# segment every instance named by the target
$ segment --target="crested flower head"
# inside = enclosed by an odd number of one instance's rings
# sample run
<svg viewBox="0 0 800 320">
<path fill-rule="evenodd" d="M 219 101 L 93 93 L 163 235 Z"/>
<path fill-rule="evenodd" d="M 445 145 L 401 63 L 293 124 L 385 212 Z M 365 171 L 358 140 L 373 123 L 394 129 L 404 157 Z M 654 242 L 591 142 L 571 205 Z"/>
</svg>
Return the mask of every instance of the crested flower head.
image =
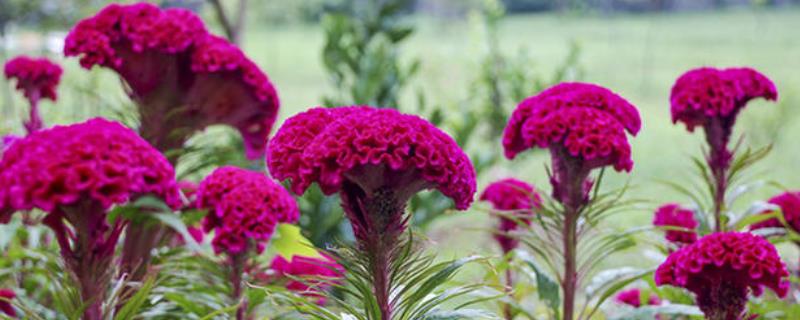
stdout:
<svg viewBox="0 0 800 320">
<path fill-rule="evenodd" d="M 11 79 L 13 78 L 17 80 L 17 89 L 23 92 L 26 98 L 30 100 L 38 100 L 42 98 L 47 98 L 53 101 L 57 101 L 57 94 L 56 90 L 59 83 L 63 70 L 59 65 L 45 58 L 33 58 L 25 56 L 20 56 L 10 60 L 5 64 L 4 71 L 6 78 Z"/>
<path fill-rule="evenodd" d="M 203 222 L 204 230 L 208 232 L 214 229 L 215 233 L 212 244 L 216 253 L 240 254 L 248 250 L 250 245 L 249 241 L 253 239 L 257 253 L 262 252 L 265 244 L 271 237 L 277 224 L 296 222 L 300 215 L 295 201 L 283 187 L 271 180 L 263 173 L 227 166 L 217 169 L 201 182 L 197 195 L 197 205 L 210 211 Z"/>
<path fill-rule="evenodd" d="M 474 169 L 469 159 L 452 138 L 425 120 L 416 116 L 403 114 L 395 110 L 366 107 L 345 107 L 328 109 L 315 108 L 288 119 L 270 143 L 268 154 L 268 165 L 273 175 L 280 179 L 291 179 L 294 192 L 301 194 L 315 181 L 327 195 L 340 191 L 346 181 L 354 184 L 369 194 L 388 187 L 398 199 L 407 199 L 415 193 L 424 189 L 435 188 L 453 200 L 458 209 L 466 209 L 471 202 L 476 186 Z"/>
<path fill-rule="evenodd" d="M 144 195 L 153 195 L 162 199 L 175 209 L 181 204 L 173 168 L 161 154 L 131 130 L 117 123 L 98 118 L 81 123 L 65 126 L 59 126 L 36 132 L 15 142 L 4 152 L 0 165 L 0 214 L 36 208 L 52 213 L 59 206 L 71 206 L 82 200 L 91 200 L 107 210 L 111 205 L 124 203 Z"/>
<path fill-rule="evenodd" d="M 637 308 L 641 307 L 642 303 L 642 294 L 640 289 L 636 288 L 625 290 L 618 293 L 614 299 L 617 303 L 624 304 Z M 649 293 L 645 300 L 647 305 L 660 305 L 661 302 L 657 295 L 651 294 L 653 293 Z"/>
<path fill-rule="evenodd" d="M 635 136 L 641 128 L 641 120 L 635 107 L 626 100 L 607 89 L 592 84 L 580 83 L 562 83 L 524 100 L 513 113 L 504 132 L 503 141 L 506 157 L 513 158 L 519 153 L 527 149 L 536 147 L 563 150 L 563 154 L 584 161 L 583 166 L 589 169 L 612 164 L 617 171 L 630 171 L 633 165 L 630 148 L 625 131 Z"/>
<path fill-rule="evenodd" d="M 781 212 L 786 222 L 793 228 L 795 232 L 800 232 L 800 192 L 796 191 L 790 191 L 781 194 L 769 199 L 769 203 L 780 207 Z M 780 228 L 784 227 L 783 223 L 777 218 L 772 218 L 765 221 L 760 222 L 753 225 L 751 229 L 770 228 Z M 771 212 L 769 209 L 761 214 L 767 214 Z"/>
<path fill-rule="evenodd" d="M 177 8 L 161 9 L 148 2 L 128 5 L 111 4 L 93 16 L 80 21 L 71 31 L 65 41 L 64 53 L 68 56 L 78 56 L 83 67 L 90 68 L 96 65 L 113 69 L 123 78 L 130 88 L 130 95 L 138 103 L 142 121 L 142 135 L 161 149 L 180 147 L 191 133 L 213 124 L 228 124 L 238 129 L 244 140 L 248 157 L 255 158 L 263 155 L 268 135 L 277 116 L 279 100 L 275 89 L 265 74 L 238 48 L 224 39 L 209 34 L 201 20 L 191 11 Z"/>
<path fill-rule="evenodd" d="M 16 312 L 11 303 L 11 300 L 15 299 L 16 295 L 14 291 L 7 289 L 0 289 L 0 313 L 3 313 L 10 317 L 15 317 L 17 316 Z"/>
<path fill-rule="evenodd" d="M 774 246 L 763 238 L 749 233 L 731 232 L 709 234 L 701 238 L 695 243 L 685 246 L 670 254 L 665 262 L 658 267 L 655 274 L 655 282 L 659 285 L 670 285 L 684 288 L 694 293 L 698 305 L 708 318 L 717 319 L 721 316 L 728 316 L 732 319 L 737 319 L 744 309 L 747 301 L 748 291 L 758 296 L 763 292 L 763 288 L 767 287 L 782 297 L 788 293 L 789 283 L 786 279 L 789 275 Z"/>
<path fill-rule="evenodd" d="M 480 200 L 490 202 L 495 210 L 504 211 L 511 211 L 507 214 L 513 215 L 517 220 L 501 215 L 497 233 L 494 238 L 497 240 L 504 252 L 509 252 L 517 246 L 518 241 L 507 234 L 517 229 L 521 223 L 530 224 L 534 209 L 541 207 L 541 196 L 534 190 L 533 186 L 523 181 L 512 178 L 506 178 L 492 183 L 485 189 L 481 195 Z"/>
<path fill-rule="evenodd" d="M 288 260 L 282 256 L 278 255 L 272 260 L 270 268 L 275 272 L 278 277 L 287 277 L 286 288 L 290 290 L 306 296 L 316 298 L 318 304 L 323 305 L 326 301 L 324 291 L 327 291 L 336 280 L 344 276 L 344 268 L 328 257 L 324 255 L 320 257 L 292 256 L 291 260 Z"/>
<path fill-rule="evenodd" d="M 714 119 L 727 119 L 726 123 L 732 126 L 737 114 L 751 99 L 762 98 L 769 100 L 776 100 L 778 95 L 776 88 L 772 81 L 762 74 L 752 68 L 736 68 L 720 69 L 705 67 L 691 70 L 685 73 L 677 80 L 672 89 L 670 98 L 673 123 L 683 122 L 691 132 L 697 126 L 705 126 Z"/>
<path fill-rule="evenodd" d="M 660 226 L 677 227 L 691 230 L 693 231 L 669 230 L 666 231 L 666 239 L 671 242 L 683 244 L 689 244 L 695 242 L 697 238 L 697 234 L 694 230 L 698 225 L 698 224 L 694 217 L 694 211 L 686 209 L 677 204 L 665 204 L 657 209 L 654 215 L 653 221 L 653 225 Z"/>
</svg>

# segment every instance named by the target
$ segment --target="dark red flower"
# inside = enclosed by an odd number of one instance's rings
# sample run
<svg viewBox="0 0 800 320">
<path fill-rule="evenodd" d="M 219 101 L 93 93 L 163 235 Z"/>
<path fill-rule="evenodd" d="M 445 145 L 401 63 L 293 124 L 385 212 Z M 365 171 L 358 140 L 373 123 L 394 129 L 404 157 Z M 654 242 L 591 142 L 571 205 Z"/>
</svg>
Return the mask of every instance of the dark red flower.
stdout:
<svg viewBox="0 0 800 320">
<path fill-rule="evenodd" d="M 130 96 L 137 102 L 142 120 L 142 135 L 161 150 L 179 149 L 192 133 L 213 124 L 227 124 L 237 128 L 243 137 L 248 157 L 255 158 L 263 155 L 267 138 L 278 112 L 279 102 L 276 91 L 265 74 L 235 46 L 223 39 L 209 34 L 202 22 L 195 14 L 187 10 L 174 8 L 163 10 L 147 2 L 130 5 L 111 4 L 94 16 L 83 20 L 74 27 L 66 38 L 64 51 L 67 56 L 79 56 L 83 67 L 88 68 L 97 65 L 115 70 L 130 87 Z"/>
<path fill-rule="evenodd" d="M 19 56 L 6 62 L 4 68 L 4 72 L 7 79 L 17 79 L 17 89 L 23 92 L 26 98 L 32 101 L 46 98 L 56 102 L 57 98 L 57 89 L 63 70 L 59 65 L 45 58 L 33 58 L 26 56 Z"/>
<path fill-rule="evenodd" d="M 227 166 L 219 168 L 201 182 L 197 196 L 197 203 L 200 208 L 205 208 L 210 210 L 203 222 L 203 227 L 206 232 L 214 231 L 214 238 L 212 244 L 217 254 L 224 252 L 233 255 L 241 254 L 250 249 L 254 249 L 259 253 L 263 251 L 265 243 L 268 242 L 277 224 L 295 222 L 299 217 L 299 212 L 295 201 L 282 186 L 272 181 L 263 173 Z"/>
<path fill-rule="evenodd" d="M 369 107 L 315 108 L 287 119 L 270 144 L 268 162 L 271 173 L 279 179 L 291 179 L 293 190 L 301 195 L 313 182 L 317 182 L 326 194 L 338 192 L 346 181 L 350 181 L 370 193 L 384 187 L 390 187 L 399 199 L 407 199 L 422 189 L 435 188 L 454 200 L 457 209 L 465 209 L 469 206 L 476 188 L 474 170 L 470 161 L 452 138 L 423 119 L 388 109 L 377 109 Z"/>
<path fill-rule="evenodd" d="M 793 191 L 783 193 L 772 198 L 767 201 L 771 204 L 779 206 L 784 218 L 789 225 L 793 228 L 795 232 L 800 232 L 800 192 Z M 768 228 L 783 228 L 784 224 L 776 218 L 772 218 L 752 225 L 751 229 Z M 763 214 L 771 213 L 771 211 L 767 211 L 762 213 Z"/>
<path fill-rule="evenodd" d="M 768 100 L 776 100 L 778 95 L 775 85 L 765 76 L 752 68 L 736 68 L 720 69 L 705 67 L 691 70 L 685 73 L 677 80 L 672 89 L 670 98 L 673 123 L 683 122 L 691 132 L 697 126 L 706 126 L 713 118 L 731 118 L 731 125 L 739 111 L 751 100 L 757 98 L 764 98 Z"/>
<path fill-rule="evenodd" d="M 114 269 L 111 265 L 119 238 L 127 224 L 120 218 L 110 224 L 107 218 L 109 208 L 149 195 L 156 196 L 173 208 L 179 208 L 181 203 L 173 168 L 162 155 L 133 131 L 117 123 L 95 118 L 83 123 L 55 127 L 34 132 L 15 142 L 4 152 L 0 165 L 0 222 L 7 222 L 14 211 L 23 211 L 38 208 L 48 213 L 43 222 L 54 231 L 66 266 L 80 285 L 82 300 L 90 305 L 84 310 L 84 318 L 98 320 L 101 316 L 101 307 Z"/>
<path fill-rule="evenodd" d="M 291 261 L 289 261 L 282 256 L 278 255 L 272 261 L 270 268 L 275 272 L 278 277 L 282 277 L 289 278 L 285 285 L 287 289 L 316 299 L 318 304 L 324 305 L 326 301 L 326 297 L 324 293 L 336 282 L 344 276 L 344 268 L 327 256 L 316 257 L 292 256 Z"/>
<path fill-rule="evenodd" d="M 786 279 L 789 275 L 774 246 L 763 238 L 749 233 L 731 232 L 709 234 L 701 238 L 695 243 L 685 246 L 670 254 L 665 262 L 658 267 L 655 274 L 655 282 L 659 285 L 670 285 L 687 289 L 695 294 L 697 304 L 709 319 L 739 319 L 745 308 L 749 292 L 760 296 L 765 286 L 782 297 L 788 293 L 789 283 Z"/>
<path fill-rule="evenodd" d="M 512 219 L 506 216 L 500 216 L 497 232 L 494 236 L 505 253 L 509 252 L 518 246 L 518 240 L 507 234 L 519 228 L 520 223 L 530 224 L 534 213 L 532 209 L 541 207 L 541 196 L 535 191 L 533 186 L 523 181 L 512 178 L 506 178 L 492 183 L 485 188 L 479 200 L 490 202 L 495 210 L 504 211 L 508 211 L 504 214 L 512 215 L 519 220 Z"/>
<path fill-rule="evenodd" d="M 617 303 L 624 304 L 637 308 L 641 307 L 642 299 L 642 294 L 640 289 L 636 288 L 625 290 L 620 292 L 616 295 L 615 300 Z M 653 293 L 648 293 L 648 297 L 645 299 L 648 305 L 660 305 L 661 302 L 657 295 L 651 294 Z"/>
<path fill-rule="evenodd" d="M 682 244 L 689 244 L 695 242 L 697 238 L 697 234 L 694 230 L 698 225 L 697 221 L 695 220 L 693 211 L 683 208 L 678 204 L 670 203 L 662 206 L 657 209 L 654 215 L 653 221 L 653 225 L 658 226 L 678 227 L 691 230 L 693 231 L 667 230 L 666 233 L 666 239 L 671 242 Z"/>
<path fill-rule="evenodd" d="M 625 130 L 634 136 L 641 129 L 641 121 L 637 109 L 623 98 L 600 86 L 584 83 L 562 83 L 546 90 L 535 96 L 525 99 L 514 111 L 504 132 L 503 144 L 507 158 L 513 159 L 518 153 L 530 148 L 552 148 L 556 146 L 566 148 L 571 156 L 584 159 L 594 167 L 609 165 L 614 165 L 616 169 L 629 171 L 632 167 L 630 156 L 630 149 L 625 134 Z"/>
<path fill-rule="evenodd" d="M 11 303 L 11 300 L 15 299 L 16 295 L 14 291 L 7 289 L 0 289 L 0 312 L 4 313 L 8 316 L 13 318 L 17 316 L 16 312 Z"/>
</svg>

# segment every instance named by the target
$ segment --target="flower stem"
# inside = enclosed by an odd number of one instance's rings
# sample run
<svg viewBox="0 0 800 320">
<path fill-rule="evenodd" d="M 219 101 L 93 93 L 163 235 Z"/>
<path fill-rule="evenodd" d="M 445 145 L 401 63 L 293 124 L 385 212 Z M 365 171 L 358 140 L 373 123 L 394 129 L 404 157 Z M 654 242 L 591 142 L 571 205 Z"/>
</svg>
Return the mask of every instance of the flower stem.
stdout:
<svg viewBox="0 0 800 320">
<path fill-rule="evenodd" d="M 243 253 L 230 256 L 231 272 L 232 293 L 232 297 L 237 303 L 242 297 L 242 289 L 244 268 L 245 260 L 247 255 Z M 242 300 L 236 312 L 236 319 L 241 320 L 245 319 L 247 304 L 246 300 Z"/>
<path fill-rule="evenodd" d="M 509 296 L 509 298 L 513 299 L 513 294 L 514 282 L 512 270 L 511 271 L 510 266 L 505 272 L 506 291 Z M 504 316 L 506 320 L 513 320 L 514 317 L 512 305 L 510 303 L 506 303 L 503 307 Z"/>
<path fill-rule="evenodd" d="M 735 116 L 730 119 L 720 119 L 714 120 L 704 127 L 707 142 L 709 146 L 710 150 L 707 160 L 709 166 L 711 170 L 712 178 L 714 179 L 713 210 L 715 224 L 714 229 L 715 232 L 720 232 L 725 230 L 722 220 L 722 216 L 725 206 L 725 194 L 728 187 L 727 177 L 730 166 L 732 155 L 727 146 L 729 141 Z"/>
</svg>

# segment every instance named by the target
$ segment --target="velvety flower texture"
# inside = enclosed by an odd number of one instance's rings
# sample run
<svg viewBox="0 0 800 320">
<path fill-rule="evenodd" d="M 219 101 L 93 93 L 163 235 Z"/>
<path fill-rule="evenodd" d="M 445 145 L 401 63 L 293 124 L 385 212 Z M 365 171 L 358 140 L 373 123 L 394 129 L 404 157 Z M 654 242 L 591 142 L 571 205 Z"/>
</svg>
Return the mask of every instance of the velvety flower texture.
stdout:
<svg viewBox="0 0 800 320">
<path fill-rule="evenodd" d="M 786 192 L 769 199 L 769 203 L 779 206 L 786 222 L 793 228 L 795 232 L 800 232 L 800 192 L 794 191 Z M 782 228 L 785 226 L 776 217 L 753 225 L 751 229 L 768 228 Z M 770 213 L 769 211 L 762 213 L 765 214 Z"/>
<path fill-rule="evenodd" d="M 0 289 L 0 311 L 10 317 L 16 317 L 17 315 L 15 310 L 12 305 L 10 301 L 16 298 L 16 295 L 14 291 L 7 289 Z"/>
<path fill-rule="evenodd" d="M 704 126 L 708 124 L 714 119 L 725 119 L 732 126 L 739 111 L 751 100 L 757 98 L 764 98 L 768 100 L 776 100 L 778 95 L 776 88 L 772 81 L 762 74 L 752 68 L 736 68 L 720 69 L 705 67 L 691 70 L 685 73 L 677 80 L 672 89 L 670 98 L 673 123 L 683 122 L 691 132 L 697 126 Z"/>
<path fill-rule="evenodd" d="M 56 90 L 63 72 L 62 68 L 57 64 L 45 58 L 33 58 L 26 56 L 19 56 L 6 62 L 4 69 L 5 76 L 9 79 L 17 79 L 17 84 L 16 88 L 24 93 L 25 97 L 30 100 L 37 100 L 45 98 L 55 101 L 57 100 L 57 94 Z"/>
<path fill-rule="evenodd" d="M 293 256 L 290 261 L 279 255 L 272 260 L 270 268 L 274 271 L 278 277 L 291 277 L 285 285 L 287 289 L 317 299 L 317 303 L 321 305 L 325 304 L 326 300 L 324 292 L 330 288 L 332 283 L 343 277 L 344 272 L 344 268 L 327 256 L 318 257 Z"/>
<path fill-rule="evenodd" d="M 667 260 L 658 267 L 655 274 L 655 282 L 659 285 L 670 285 L 687 289 L 695 294 L 697 304 L 709 319 L 739 319 L 745 308 L 749 291 L 756 295 L 761 295 L 764 286 L 770 289 L 782 297 L 788 293 L 789 283 L 786 279 L 789 275 L 774 246 L 764 238 L 748 233 L 732 232 L 712 233 L 701 238 L 697 242 L 679 249 L 668 256 Z"/>
<path fill-rule="evenodd" d="M 263 251 L 265 243 L 270 239 L 277 224 L 282 223 L 292 223 L 298 221 L 299 213 L 296 202 L 283 187 L 269 179 L 265 174 L 229 166 L 217 169 L 201 182 L 197 195 L 197 205 L 201 208 L 206 208 L 210 210 L 203 222 L 205 232 L 215 231 L 212 245 L 216 253 L 227 253 L 231 255 L 236 255 L 244 253 L 250 249 L 255 249 L 259 253 Z"/>
<path fill-rule="evenodd" d="M 637 288 L 634 288 L 626 290 L 620 292 L 616 295 L 615 300 L 617 303 L 624 304 L 637 308 L 641 307 L 642 298 L 641 290 Z M 647 305 L 660 305 L 661 303 L 660 299 L 655 294 L 649 293 L 647 300 Z"/>
<path fill-rule="evenodd" d="M 480 200 L 490 202 L 495 210 L 506 211 L 504 214 L 512 215 L 520 220 L 516 221 L 505 216 L 500 216 L 498 230 L 494 237 L 505 254 L 517 247 L 519 241 L 507 234 L 519 228 L 519 223 L 522 222 L 529 225 L 534 214 L 533 209 L 541 207 L 541 196 L 535 191 L 533 186 L 523 181 L 512 178 L 505 178 L 492 183 L 486 187 L 481 195 Z"/>
<path fill-rule="evenodd" d="M 633 165 L 630 148 L 624 131 L 636 136 L 641 127 L 641 120 L 635 107 L 626 100 L 607 89 L 596 85 L 585 83 L 562 83 L 545 90 L 539 94 L 526 99 L 515 109 L 504 132 L 503 143 L 506 157 L 512 159 L 519 153 L 530 148 L 563 148 L 569 156 L 583 160 L 588 168 L 612 165 L 619 171 L 630 171 Z"/>
<path fill-rule="evenodd" d="M 678 227 L 691 230 L 693 231 L 666 230 L 666 239 L 671 242 L 682 244 L 689 244 L 695 242 L 697 238 L 697 234 L 694 230 L 698 225 L 698 224 L 694 217 L 694 212 L 691 210 L 683 208 L 678 204 L 670 203 L 662 206 L 657 209 L 654 215 L 653 221 L 653 225 L 658 226 L 663 226 Z"/>
<path fill-rule="evenodd" d="M 279 104 L 277 93 L 265 74 L 234 45 L 223 39 L 209 34 L 201 20 L 192 12 L 184 9 L 172 8 L 163 10 L 147 2 L 128 5 L 111 4 L 93 16 L 80 21 L 71 31 L 65 41 L 64 53 L 68 56 L 78 56 L 82 66 L 88 69 L 96 65 L 113 69 L 123 78 L 130 88 L 130 95 L 138 103 L 142 121 L 142 135 L 161 150 L 180 148 L 191 133 L 213 124 L 227 124 L 237 128 L 244 139 L 248 157 L 255 158 L 263 155 L 268 135 L 277 115 Z"/>
<path fill-rule="evenodd" d="M 124 203 L 143 195 L 156 195 L 174 208 L 181 205 L 173 168 L 161 154 L 144 141 L 133 131 L 117 123 L 98 118 L 81 123 L 38 131 L 14 143 L 4 152 L 0 166 L 0 221 L 8 219 L 11 212 L 38 208 L 47 212 L 55 212 L 58 207 L 73 205 L 80 201 L 91 200 L 97 202 L 104 210 L 115 204 Z"/>
<path fill-rule="evenodd" d="M 403 114 L 395 110 L 366 107 L 341 107 L 337 108 L 314 108 L 288 119 L 271 141 L 268 153 L 268 165 L 272 174 L 279 179 L 290 179 L 295 193 L 302 194 L 314 181 L 319 184 L 324 193 L 333 194 L 341 189 L 344 181 L 351 181 L 370 193 L 384 186 L 394 186 L 399 199 L 407 199 L 420 190 L 434 188 L 453 199 L 458 209 L 466 209 L 472 201 L 476 186 L 474 169 L 469 159 L 452 138 L 423 119 L 416 116 Z"/>
</svg>

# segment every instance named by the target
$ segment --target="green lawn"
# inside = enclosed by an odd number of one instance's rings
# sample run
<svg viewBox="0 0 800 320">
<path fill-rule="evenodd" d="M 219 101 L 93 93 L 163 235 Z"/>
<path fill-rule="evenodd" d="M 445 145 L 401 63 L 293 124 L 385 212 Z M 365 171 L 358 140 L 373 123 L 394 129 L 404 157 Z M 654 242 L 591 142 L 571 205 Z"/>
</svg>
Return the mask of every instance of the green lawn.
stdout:
<svg viewBox="0 0 800 320">
<path fill-rule="evenodd" d="M 611 174 L 610 184 L 617 185 L 629 178 L 637 188 L 630 194 L 653 201 L 650 207 L 617 217 L 619 226 L 629 226 L 649 221 L 651 207 L 661 202 L 685 200 L 655 182 L 659 179 L 681 179 L 689 176 L 688 155 L 699 153 L 700 140 L 670 123 L 668 97 L 670 87 L 675 78 L 689 68 L 705 65 L 720 66 L 750 65 L 761 70 L 777 83 L 781 97 L 777 106 L 757 101 L 742 115 L 739 129 L 746 129 L 748 141 L 756 145 L 775 143 L 775 151 L 761 167 L 765 171 L 756 178 L 777 180 L 790 187 L 800 187 L 800 176 L 797 172 L 800 149 L 791 137 L 800 134 L 800 124 L 795 124 L 792 109 L 800 100 L 800 13 L 800 9 L 781 11 L 744 11 L 666 15 L 630 15 L 588 17 L 541 15 L 512 16 L 503 23 L 501 30 L 503 50 L 512 54 L 525 47 L 534 60 L 530 68 L 547 73 L 563 59 L 570 41 L 577 41 L 582 48 L 581 63 L 586 75 L 584 80 L 604 85 L 626 97 L 639 107 L 644 121 L 644 130 L 632 141 L 636 167 L 631 175 Z M 320 53 L 324 38 L 319 26 L 278 26 L 251 26 L 245 37 L 245 50 L 269 75 L 279 90 L 283 105 L 281 119 L 320 103 L 320 97 L 331 89 L 321 64 Z M 418 18 L 419 30 L 403 48 L 404 56 L 422 58 L 423 67 L 413 87 L 425 90 L 431 102 L 457 107 L 467 94 L 467 85 L 475 76 L 478 63 L 483 51 L 479 33 L 467 20 Z M 65 122 L 85 118 L 101 109 L 98 101 L 125 102 L 118 80 L 107 71 L 95 70 L 91 77 L 78 68 L 75 59 L 64 62 L 67 68 L 59 106 L 43 105 L 46 122 Z M 431 238 L 458 252 L 459 257 L 467 254 L 457 246 L 483 236 L 479 229 L 488 225 L 485 215 L 477 210 L 445 218 L 431 233 Z M 546 187 L 543 165 L 547 155 L 541 153 L 506 163 L 481 179 L 482 183 L 512 173 Z M 5 107 L 0 132 L 6 132 L 17 122 Z M 89 88 L 99 96 L 89 99 L 71 92 L 77 87 Z M 492 246 L 489 237 L 484 237 L 486 241 L 467 250 L 481 251 Z M 757 196 L 769 196 L 776 189 L 766 189 Z M 461 231 L 454 233 L 449 226 L 459 225 Z M 17 108 L 21 107 L 21 99 L 17 97 Z"/>
</svg>

